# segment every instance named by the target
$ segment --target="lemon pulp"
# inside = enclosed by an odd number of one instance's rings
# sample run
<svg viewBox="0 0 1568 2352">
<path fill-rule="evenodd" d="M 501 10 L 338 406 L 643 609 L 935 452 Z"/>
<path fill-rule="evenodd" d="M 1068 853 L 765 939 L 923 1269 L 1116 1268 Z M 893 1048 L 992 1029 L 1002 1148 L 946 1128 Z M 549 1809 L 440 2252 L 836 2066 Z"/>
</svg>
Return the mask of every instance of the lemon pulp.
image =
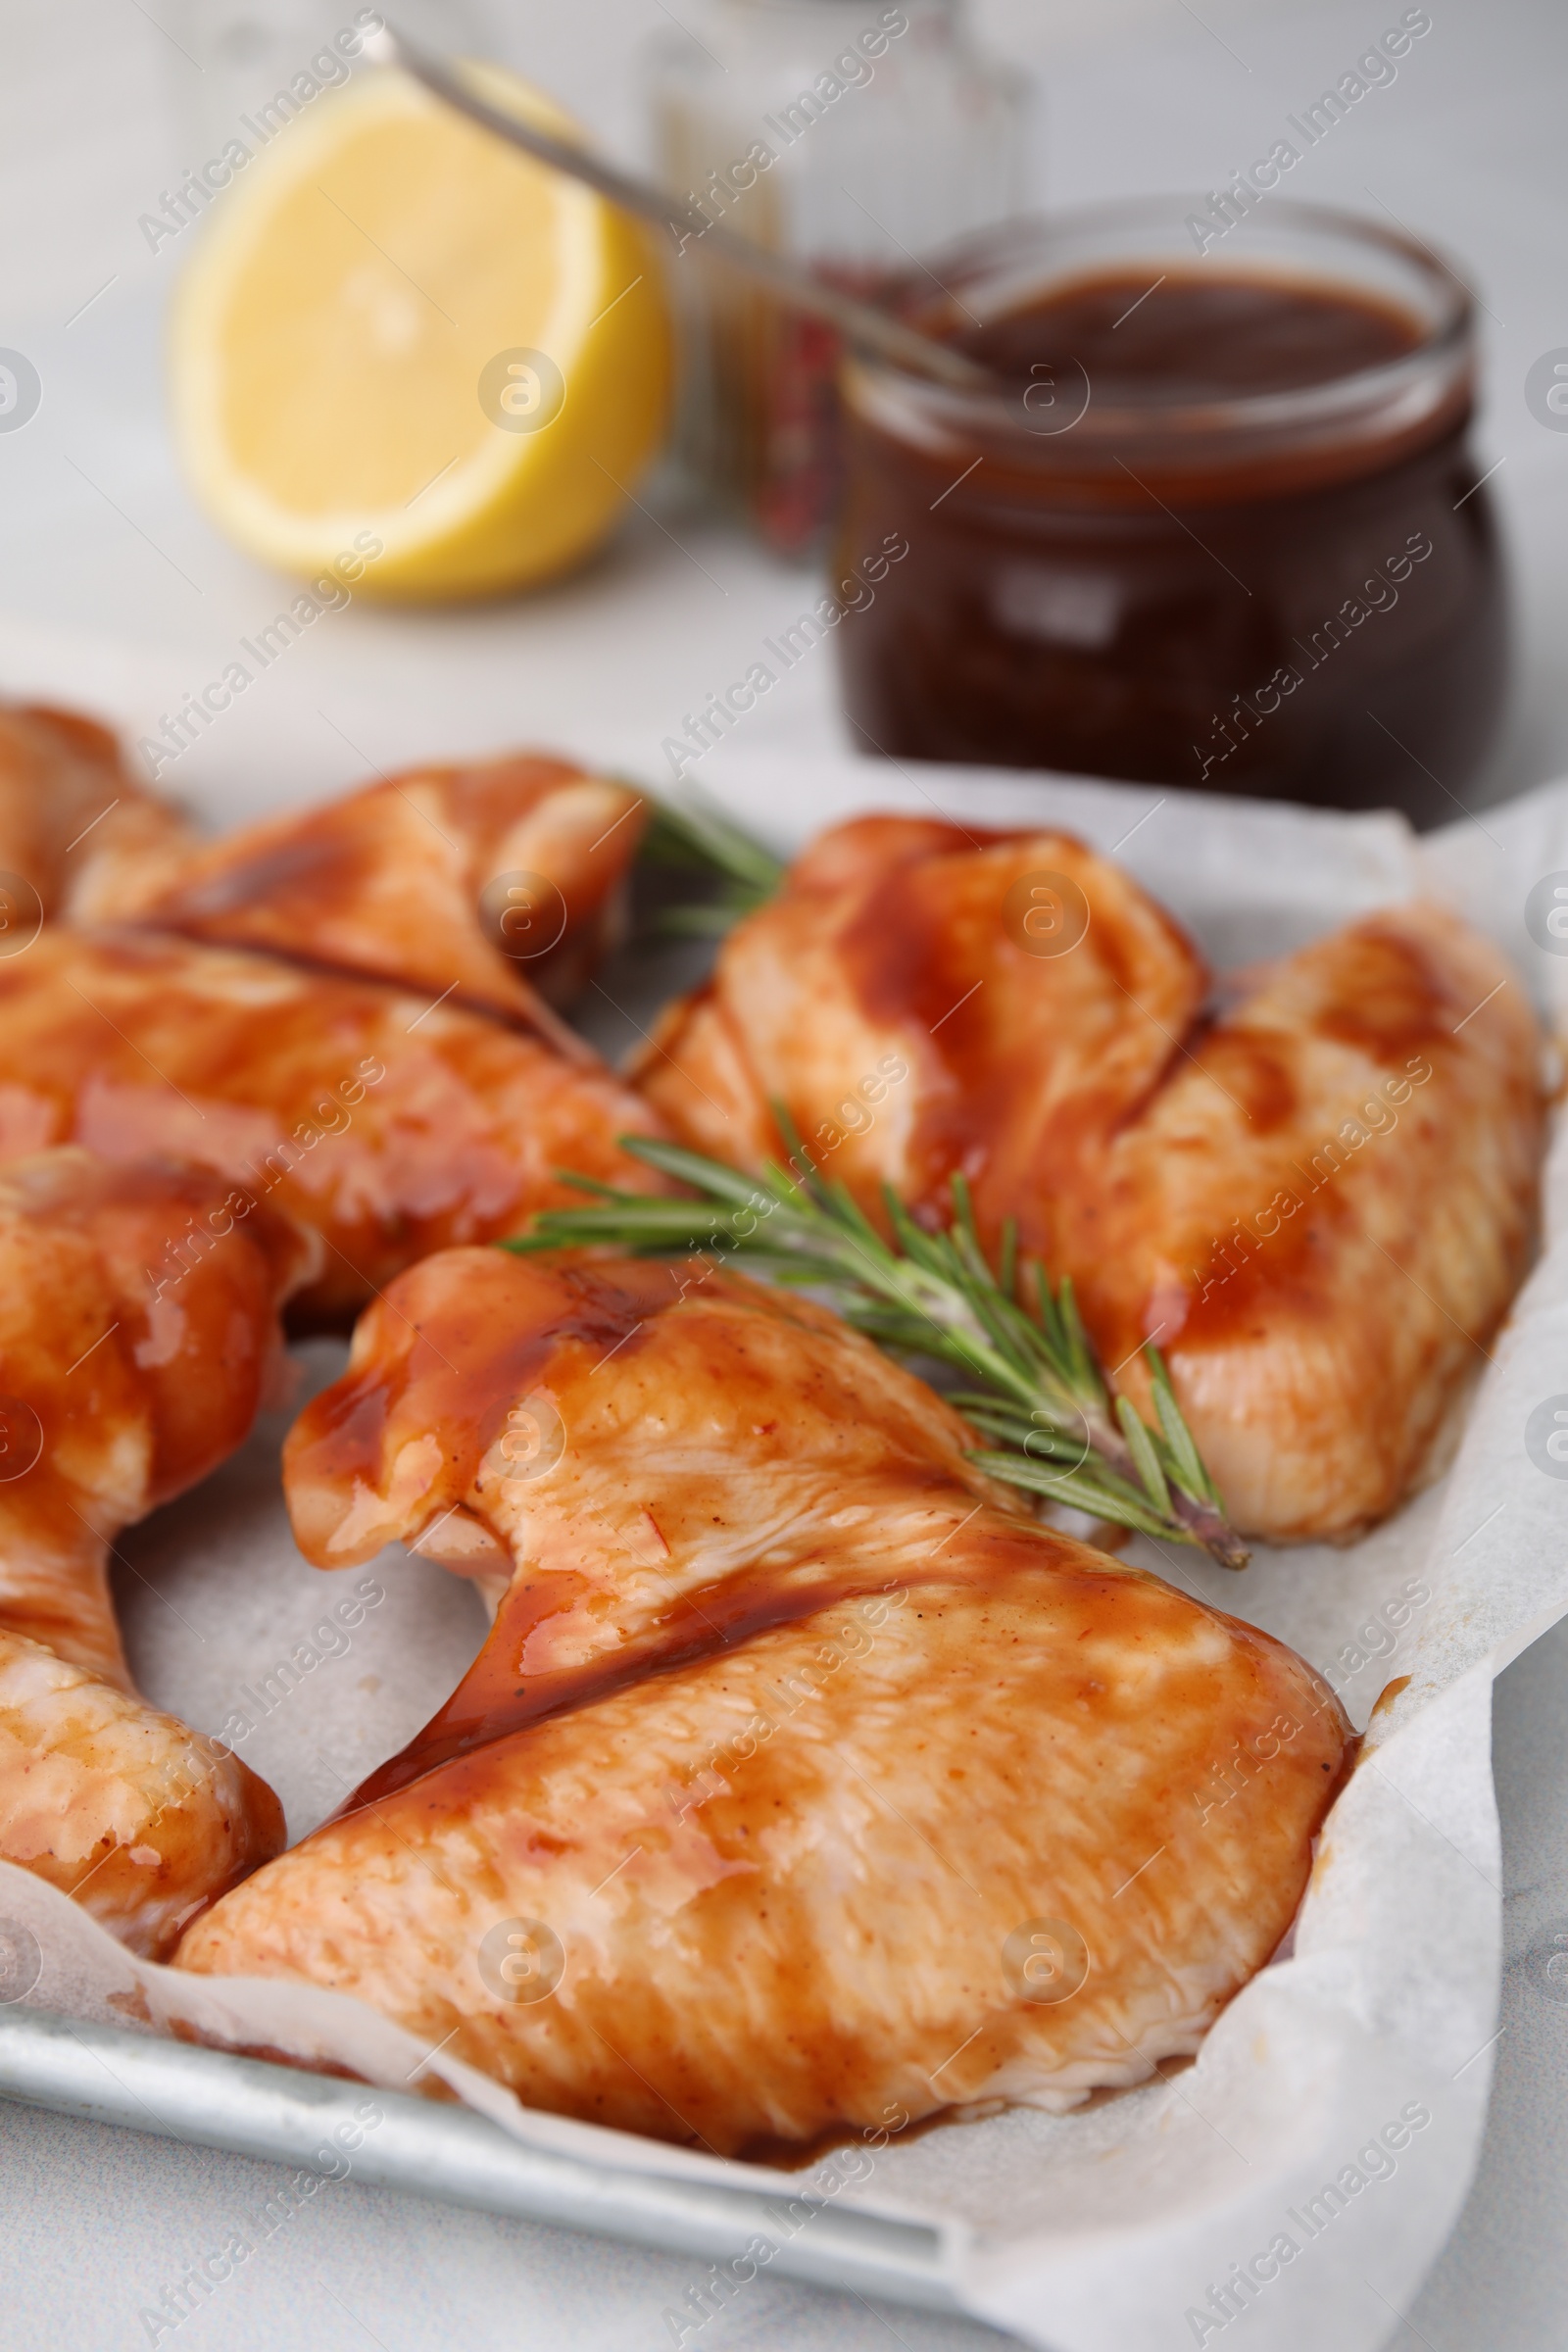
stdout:
<svg viewBox="0 0 1568 2352">
<path fill-rule="evenodd" d="M 640 226 L 590 191 L 507 147 L 395 74 L 353 86 L 246 167 L 214 214 L 178 291 L 170 372 L 177 435 L 198 494 L 221 528 L 263 561 L 306 574 L 329 567 L 346 549 L 379 543 L 357 584 L 370 594 L 436 597 L 485 593 L 541 579 L 581 558 L 604 534 L 663 431 L 669 398 L 670 337 L 658 258 Z M 565 137 L 574 129 L 546 100 L 497 68 L 468 69 L 485 95 Z"/>
</svg>

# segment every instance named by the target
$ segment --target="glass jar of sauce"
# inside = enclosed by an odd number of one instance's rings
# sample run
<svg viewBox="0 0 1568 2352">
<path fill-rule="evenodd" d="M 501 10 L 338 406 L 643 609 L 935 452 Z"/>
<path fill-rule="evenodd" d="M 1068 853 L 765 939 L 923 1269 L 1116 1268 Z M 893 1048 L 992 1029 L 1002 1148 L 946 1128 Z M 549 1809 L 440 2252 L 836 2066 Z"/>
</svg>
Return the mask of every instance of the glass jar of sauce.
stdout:
<svg viewBox="0 0 1568 2352">
<path fill-rule="evenodd" d="M 1494 740 L 1505 689 L 1508 616 L 1494 515 L 1468 442 L 1475 392 L 1473 302 L 1451 270 L 1418 244 L 1346 214 L 1271 199 L 1199 250 L 1180 202 L 1148 200 L 1007 229 L 966 248 L 905 299 L 906 315 L 991 368 L 997 388 L 958 392 L 859 355 L 844 367 L 849 480 L 834 567 L 847 582 L 868 554 L 903 544 L 874 592 L 856 593 L 837 632 L 846 709 L 859 748 L 896 757 L 1038 767 L 1356 808 L 1397 806 L 1424 826 L 1458 814 Z"/>
</svg>

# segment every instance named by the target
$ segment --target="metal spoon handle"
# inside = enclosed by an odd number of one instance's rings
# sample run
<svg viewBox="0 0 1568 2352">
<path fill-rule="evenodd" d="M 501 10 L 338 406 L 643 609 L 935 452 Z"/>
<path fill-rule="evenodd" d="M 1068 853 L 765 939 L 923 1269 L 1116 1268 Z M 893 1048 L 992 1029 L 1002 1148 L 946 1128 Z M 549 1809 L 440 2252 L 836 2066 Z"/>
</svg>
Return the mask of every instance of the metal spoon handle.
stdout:
<svg viewBox="0 0 1568 2352">
<path fill-rule="evenodd" d="M 589 185 L 617 206 L 672 232 L 679 254 L 694 247 L 764 282 L 785 302 L 830 322 L 850 341 L 868 347 L 904 367 L 962 390 L 994 389 L 994 378 L 971 360 L 872 306 L 819 280 L 805 266 L 714 222 L 694 230 L 691 213 L 674 205 L 662 191 L 488 103 L 460 78 L 448 62 L 418 48 L 386 24 L 364 40 L 364 52 L 378 63 L 400 68 L 442 101 L 503 140 L 552 168 Z"/>
</svg>

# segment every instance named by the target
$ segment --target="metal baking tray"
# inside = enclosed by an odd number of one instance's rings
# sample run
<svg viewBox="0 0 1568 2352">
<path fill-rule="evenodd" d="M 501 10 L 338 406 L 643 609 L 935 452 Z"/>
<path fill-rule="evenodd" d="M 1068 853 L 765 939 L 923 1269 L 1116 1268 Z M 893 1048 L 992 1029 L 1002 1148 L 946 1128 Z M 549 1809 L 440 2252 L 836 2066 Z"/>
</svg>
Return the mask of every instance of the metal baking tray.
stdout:
<svg viewBox="0 0 1568 2352">
<path fill-rule="evenodd" d="M 54 2111 L 320 2173 L 323 2143 L 366 2097 L 366 2084 L 75 2019 L 46 2010 L 18 2007 L 0 2011 L 0 2096 Z M 376 2088 L 384 2122 L 355 2148 L 347 2178 L 456 2204 L 714 2259 L 729 2258 L 755 2234 L 781 2235 L 767 2212 L 782 2200 L 775 2183 L 755 2191 L 641 2174 L 526 2147 L 469 2109 Z M 803 2189 L 787 2200 L 812 2209 L 778 2248 L 769 2271 L 808 2282 L 956 2314 L 962 2309 L 943 2275 L 945 2250 L 940 2230 L 812 2197 Z"/>
</svg>

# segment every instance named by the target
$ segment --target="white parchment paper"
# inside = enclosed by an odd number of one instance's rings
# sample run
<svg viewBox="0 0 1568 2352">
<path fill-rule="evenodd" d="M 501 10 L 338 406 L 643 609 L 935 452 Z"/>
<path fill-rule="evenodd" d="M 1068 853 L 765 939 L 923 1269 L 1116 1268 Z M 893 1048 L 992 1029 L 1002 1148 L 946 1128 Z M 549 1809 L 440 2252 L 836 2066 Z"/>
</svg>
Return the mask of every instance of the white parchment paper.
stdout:
<svg viewBox="0 0 1568 2352">
<path fill-rule="evenodd" d="M 1294 1939 L 1226 2011 L 1194 2066 L 1062 2119 L 1016 2111 L 863 2153 L 859 2180 L 828 2193 L 939 2226 L 956 2294 L 970 2311 L 1060 2352 L 1134 2352 L 1240 2337 L 1256 2349 L 1359 2352 L 1392 2337 L 1460 2208 L 1480 2147 L 1496 2022 L 1500 1936 L 1499 1850 L 1490 1766 L 1491 1679 L 1568 1605 L 1568 1440 L 1551 1448 L 1559 1404 L 1568 1430 L 1568 1142 L 1559 1134 L 1548 1170 L 1543 1257 L 1480 1374 L 1448 1474 L 1358 1545 L 1261 1553 L 1241 1579 L 1181 1553 L 1141 1551 L 1150 1566 L 1288 1641 L 1332 1681 L 1369 1743 L 1330 1819 Z M 781 851 L 857 808 L 939 808 L 965 823 L 1060 822 L 1115 854 L 1187 921 L 1218 965 L 1282 952 L 1412 891 L 1439 895 L 1498 941 L 1559 1033 L 1568 998 L 1568 942 L 1551 928 L 1553 875 L 1568 889 L 1568 784 L 1417 840 L 1393 816 L 1351 818 L 1142 788 L 842 760 L 750 760 L 714 753 L 701 785 Z M 297 1837 L 434 1711 L 477 1647 L 483 1626 L 471 1592 L 437 1568 L 393 1551 L 346 1579 L 319 1576 L 293 1549 L 277 1486 L 278 1417 L 204 1488 L 123 1539 L 119 1588 L 134 1668 L 152 1697 L 211 1731 L 250 1692 L 265 1700 L 240 1753 L 278 1788 Z M 29 1927 L 44 1955 L 34 2004 L 334 2060 L 390 2088 L 425 2070 L 525 2141 L 680 2180 L 760 2179 L 749 2169 L 523 2110 L 499 2087 L 346 1997 L 259 1982 L 194 1979 L 133 1961 L 73 1905 L 25 1873 L 0 1866 L 0 1916 Z M 348 1640 L 312 1640 L 328 1606 L 359 1584 L 374 1589 Z M 305 1645 L 317 1661 L 270 1704 L 270 1671 Z M 332 1378 L 341 1354 L 322 1342 L 301 1352 L 303 1380 Z M 616 984 L 628 1024 L 652 1010 L 635 970 Z M 819 2177 L 775 2176 L 796 2196 Z"/>
</svg>

